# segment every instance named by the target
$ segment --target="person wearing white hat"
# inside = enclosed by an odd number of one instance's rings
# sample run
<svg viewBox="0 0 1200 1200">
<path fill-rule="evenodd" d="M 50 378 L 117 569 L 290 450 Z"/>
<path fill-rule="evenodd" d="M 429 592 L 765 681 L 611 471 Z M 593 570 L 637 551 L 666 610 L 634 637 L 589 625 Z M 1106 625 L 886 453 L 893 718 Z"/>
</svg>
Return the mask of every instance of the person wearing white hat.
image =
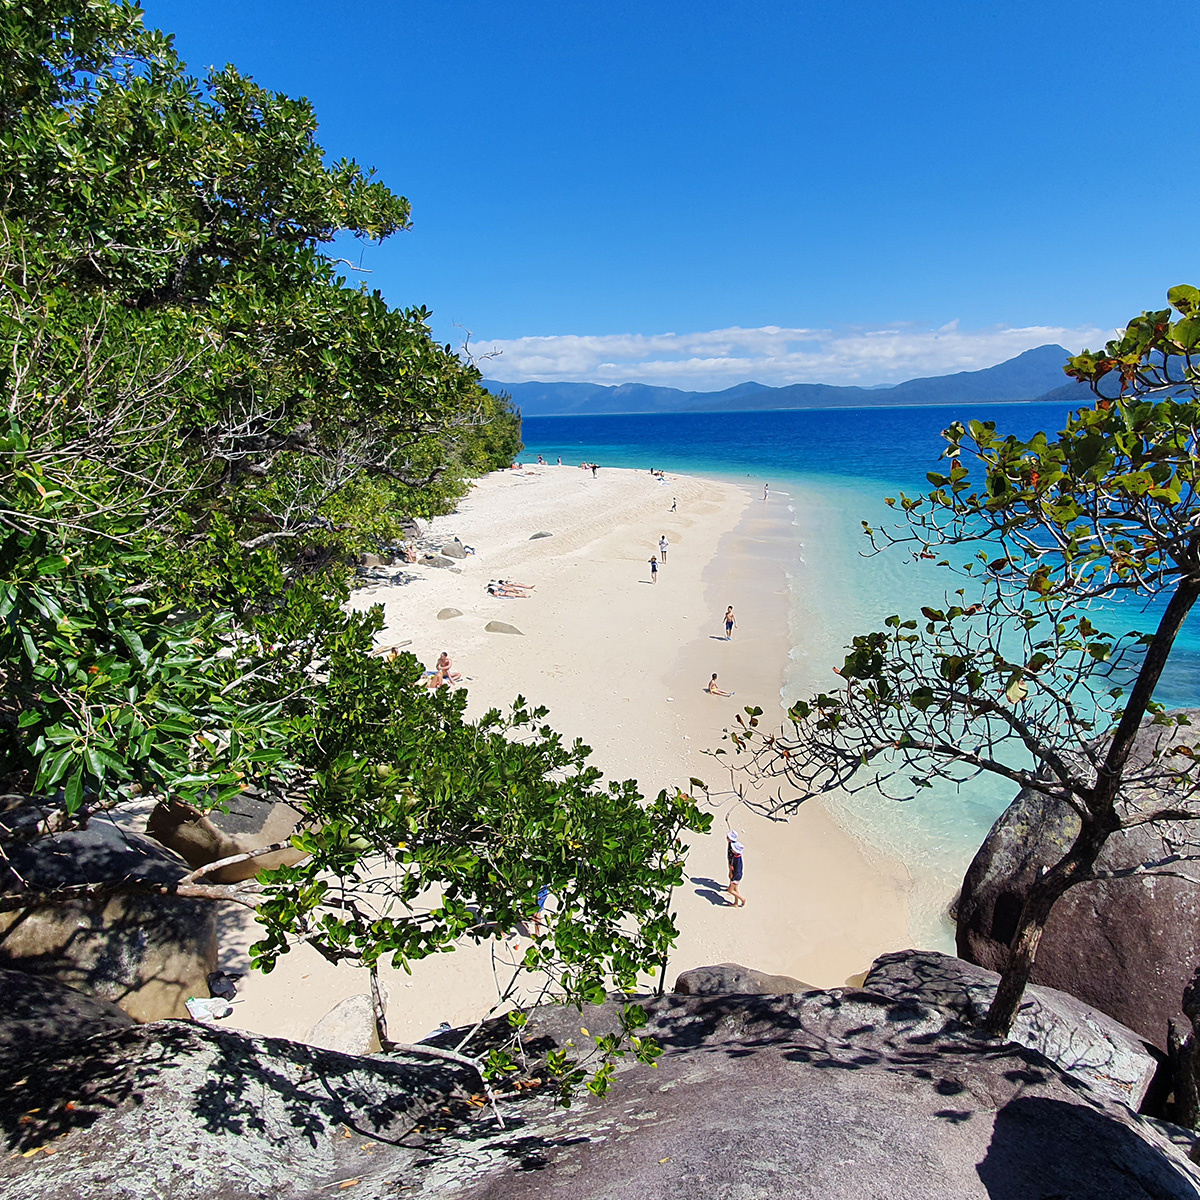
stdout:
<svg viewBox="0 0 1200 1200">
<path fill-rule="evenodd" d="M 730 830 L 727 834 L 727 856 L 729 871 L 729 885 L 726 890 L 731 897 L 734 907 L 745 906 L 745 900 L 740 894 L 739 885 L 743 877 L 743 856 L 744 846 L 738 839 L 737 831 Z"/>
</svg>

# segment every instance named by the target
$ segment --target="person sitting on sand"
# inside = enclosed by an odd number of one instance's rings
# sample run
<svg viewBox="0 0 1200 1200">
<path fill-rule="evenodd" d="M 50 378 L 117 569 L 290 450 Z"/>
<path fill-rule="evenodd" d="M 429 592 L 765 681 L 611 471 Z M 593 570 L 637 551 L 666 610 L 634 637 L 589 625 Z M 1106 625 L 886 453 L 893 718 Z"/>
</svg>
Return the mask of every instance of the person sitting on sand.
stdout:
<svg viewBox="0 0 1200 1200">
<path fill-rule="evenodd" d="M 449 682 L 454 683 L 461 681 L 462 675 L 452 670 L 452 661 L 447 651 L 443 650 L 437 661 L 436 666 L 437 671 L 443 675 Z"/>
<path fill-rule="evenodd" d="M 725 697 L 731 697 L 734 693 L 725 691 L 718 686 L 717 679 L 717 674 L 713 673 L 705 689 L 710 694 Z"/>
<path fill-rule="evenodd" d="M 404 562 L 410 564 L 415 564 L 418 559 L 415 548 L 410 543 L 405 543 L 402 548 L 401 557 Z"/>
</svg>

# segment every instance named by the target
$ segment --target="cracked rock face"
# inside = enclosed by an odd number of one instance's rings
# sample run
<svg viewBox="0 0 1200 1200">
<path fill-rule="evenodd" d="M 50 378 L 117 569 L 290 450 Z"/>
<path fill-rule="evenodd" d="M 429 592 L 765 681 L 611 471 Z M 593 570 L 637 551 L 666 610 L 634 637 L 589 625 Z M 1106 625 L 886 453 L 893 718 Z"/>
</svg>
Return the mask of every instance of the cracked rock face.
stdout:
<svg viewBox="0 0 1200 1200">
<path fill-rule="evenodd" d="M 281 1041 L 169 1023 L 94 1038 L 70 1058 L 58 1057 L 38 1072 L 0 1078 L 21 1110 L 40 1107 L 39 1124 L 5 1123 L 11 1147 L 22 1150 L 65 1131 L 54 1156 L 0 1161 L 0 1190 L 13 1200 L 68 1200 L 153 1195 L 168 1200 L 217 1200 L 245 1196 L 329 1197 L 351 1178 L 355 1200 L 419 1196 L 478 1200 L 589 1199 L 810 1200 L 863 1196 L 900 1200 L 1011 1200 L 1064 1195 L 1074 1200 L 1195 1200 L 1200 1176 L 1160 1127 L 1058 1069 L 1035 1052 L 966 1035 L 942 1009 L 850 989 L 789 996 L 668 996 L 644 1002 L 664 1051 L 657 1070 L 624 1062 L 606 1099 L 584 1096 L 569 1111 L 555 1106 L 544 1088 L 502 1099 L 505 1128 L 461 1098 L 479 1085 L 456 1065 L 385 1057 L 353 1058 Z M 617 1008 L 535 1010 L 525 1031 L 526 1052 L 534 1062 L 568 1040 L 579 1046 L 615 1027 Z M 477 1054 L 504 1031 L 495 1021 L 470 1048 Z M 53 1099 L 69 1091 L 80 1100 L 70 1113 Z"/>
</svg>

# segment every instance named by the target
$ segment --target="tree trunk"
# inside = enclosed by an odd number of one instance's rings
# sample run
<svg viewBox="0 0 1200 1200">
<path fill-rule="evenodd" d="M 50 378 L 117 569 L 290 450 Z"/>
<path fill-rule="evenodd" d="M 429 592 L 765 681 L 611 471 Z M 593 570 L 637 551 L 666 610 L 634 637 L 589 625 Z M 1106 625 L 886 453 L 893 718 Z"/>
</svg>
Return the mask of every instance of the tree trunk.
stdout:
<svg viewBox="0 0 1200 1200">
<path fill-rule="evenodd" d="M 1200 594 L 1200 578 L 1192 574 L 1182 579 L 1171 598 L 1148 649 L 1094 785 L 1086 799 L 1089 815 L 1069 853 L 1035 882 L 1025 900 L 1009 950 L 1009 958 L 982 1026 L 994 1037 L 1006 1037 L 1010 1032 L 1035 963 L 1038 945 L 1053 906 L 1071 886 L 1088 878 L 1109 836 L 1122 826 L 1115 807 L 1127 760 L 1179 630 Z"/>
<path fill-rule="evenodd" d="M 1069 885 L 1058 887 L 1046 886 L 1050 876 L 1046 876 L 1036 884 L 1025 902 L 1009 950 L 1009 958 L 982 1026 L 990 1036 L 1001 1038 L 1007 1037 L 1013 1025 L 1036 959 L 1037 949 L 1050 913 L 1054 905 Z"/>
</svg>

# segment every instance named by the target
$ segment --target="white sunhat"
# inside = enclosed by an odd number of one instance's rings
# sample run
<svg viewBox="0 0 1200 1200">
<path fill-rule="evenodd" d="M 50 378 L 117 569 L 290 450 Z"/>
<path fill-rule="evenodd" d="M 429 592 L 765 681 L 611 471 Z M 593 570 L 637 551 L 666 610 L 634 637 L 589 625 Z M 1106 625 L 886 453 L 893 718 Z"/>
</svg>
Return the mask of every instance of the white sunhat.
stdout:
<svg viewBox="0 0 1200 1200">
<path fill-rule="evenodd" d="M 738 835 L 736 831 L 731 830 L 727 832 L 727 837 L 730 842 L 737 842 L 738 838 Z"/>
<path fill-rule="evenodd" d="M 737 854 L 742 854 L 744 850 L 743 844 L 737 841 L 732 842 L 732 850 Z"/>
</svg>

